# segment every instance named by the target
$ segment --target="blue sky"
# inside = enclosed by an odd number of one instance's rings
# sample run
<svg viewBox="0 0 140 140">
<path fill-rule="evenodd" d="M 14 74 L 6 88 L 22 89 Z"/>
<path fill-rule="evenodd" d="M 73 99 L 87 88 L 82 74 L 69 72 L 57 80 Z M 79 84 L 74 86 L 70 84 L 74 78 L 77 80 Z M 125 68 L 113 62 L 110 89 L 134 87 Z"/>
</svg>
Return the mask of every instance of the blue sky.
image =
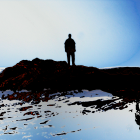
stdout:
<svg viewBox="0 0 140 140">
<path fill-rule="evenodd" d="M 52 59 L 56 61 L 67 61 L 66 54 L 64 48 L 64 43 L 67 38 L 70 32 L 76 43 L 75 64 L 78 65 L 91 66 L 99 68 L 107 67 L 124 66 L 135 66 L 140 67 L 140 9 L 140 2 L 137 0 L 64 0 L 27 0 L 21 0 L 19 1 L 15 0 L 8 1 L 10 0 L 0 0 L 0 20 L 1 18 L 0 27 L 0 67 L 4 66 L 7 67 L 12 66 L 22 60 L 31 60 L 37 57 L 41 59 Z"/>
</svg>

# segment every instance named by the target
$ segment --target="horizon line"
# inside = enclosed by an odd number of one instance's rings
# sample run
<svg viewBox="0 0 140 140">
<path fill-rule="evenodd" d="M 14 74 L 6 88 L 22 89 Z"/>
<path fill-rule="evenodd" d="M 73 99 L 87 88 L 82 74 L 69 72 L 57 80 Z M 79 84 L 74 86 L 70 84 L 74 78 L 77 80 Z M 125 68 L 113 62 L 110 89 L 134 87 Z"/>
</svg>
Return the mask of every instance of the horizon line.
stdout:
<svg viewBox="0 0 140 140">
<path fill-rule="evenodd" d="M 120 67 L 136 67 L 140 68 L 139 66 L 114 66 L 110 67 L 104 67 L 100 68 L 96 67 L 99 69 L 108 69 Z M 0 66 L 0 68 L 4 68 L 11 67 L 13 66 L 6 66 L 8 67 L 4 66 Z M 87 66 L 90 67 L 95 67 L 93 66 Z M 83 64 L 82 66 L 84 66 Z M 77 64 L 77 66 L 78 66 L 78 65 Z"/>
</svg>

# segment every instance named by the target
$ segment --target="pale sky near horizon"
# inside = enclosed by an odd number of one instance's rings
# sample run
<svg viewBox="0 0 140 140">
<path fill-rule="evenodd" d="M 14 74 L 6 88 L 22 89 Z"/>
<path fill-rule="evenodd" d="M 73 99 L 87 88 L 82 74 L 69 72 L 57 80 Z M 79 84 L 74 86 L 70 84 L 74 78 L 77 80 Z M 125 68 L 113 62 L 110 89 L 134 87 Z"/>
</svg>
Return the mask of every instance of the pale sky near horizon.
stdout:
<svg viewBox="0 0 140 140">
<path fill-rule="evenodd" d="M 78 65 L 91 66 L 99 68 L 107 67 L 124 66 L 135 66 L 140 67 L 140 1 L 138 0 L 64 0 L 20 0 L 21 1 L 13 0 L 0 0 L 0 20 L 1 18 L 0 27 L 0 67 L 9 67 L 14 65 L 22 60 L 31 60 L 37 57 L 44 60 L 48 59 L 52 59 L 56 61 L 67 61 L 66 54 L 64 48 L 64 43 L 67 38 L 70 32 L 76 43 L 75 64 Z"/>
</svg>

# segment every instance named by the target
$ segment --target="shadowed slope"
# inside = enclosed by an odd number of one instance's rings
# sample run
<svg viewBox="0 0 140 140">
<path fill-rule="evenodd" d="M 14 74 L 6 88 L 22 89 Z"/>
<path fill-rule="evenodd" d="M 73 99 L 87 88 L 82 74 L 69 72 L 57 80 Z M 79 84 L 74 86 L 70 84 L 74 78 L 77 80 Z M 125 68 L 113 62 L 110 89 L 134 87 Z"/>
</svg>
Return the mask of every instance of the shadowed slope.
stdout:
<svg viewBox="0 0 140 140">
<path fill-rule="evenodd" d="M 25 60 L 23 60 L 18 63 L 12 67 L 9 67 L 4 70 L 0 76 L 0 90 L 5 90 L 10 89 L 14 91 L 19 90 L 25 89 L 29 90 L 38 91 L 45 89 L 43 88 L 59 89 L 63 88 L 64 89 L 68 89 L 68 87 L 73 86 L 77 86 L 74 88 L 77 88 L 78 83 L 80 79 L 84 77 L 85 75 L 93 72 L 94 74 L 94 70 L 96 71 L 100 71 L 96 68 L 90 68 L 82 66 L 70 67 L 72 66 L 69 67 L 65 61 L 58 61 L 58 62 L 51 60 L 43 60 L 36 58 L 31 61 Z"/>
<path fill-rule="evenodd" d="M 33 92 L 37 91 L 38 92 L 43 90 L 44 88 L 58 91 L 79 90 L 86 89 L 90 90 L 99 89 L 112 93 L 113 95 L 122 96 L 130 96 L 137 95 L 137 94 L 140 89 L 139 83 L 140 75 L 140 68 L 130 67 L 107 69 L 100 70 L 100 69 L 93 67 L 88 67 L 80 65 L 81 66 L 71 66 L 69 67 L 65 61 L 43 60 L 36 58 L 31 61 L 25 60 L 21 61 L 12 67 L 9 67 L 4 70 L 0 75 L 0 90 L 4 91 L 9 89 L 14 91 L 19 90 L 25 89 L 28 90 L 32 90 Z M 134 94 L 129 95 L 129 91 L 133 92 Z"/>
</svg>

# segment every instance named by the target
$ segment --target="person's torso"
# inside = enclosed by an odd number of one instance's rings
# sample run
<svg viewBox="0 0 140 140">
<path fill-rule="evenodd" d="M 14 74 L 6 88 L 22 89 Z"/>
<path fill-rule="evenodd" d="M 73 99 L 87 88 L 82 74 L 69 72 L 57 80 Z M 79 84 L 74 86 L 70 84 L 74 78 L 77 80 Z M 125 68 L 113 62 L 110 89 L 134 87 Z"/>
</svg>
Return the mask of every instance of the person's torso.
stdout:
<svg viewBox="0 0 140 140">
<path fill-rule="evenodd" d="M 68 52 L 74 52 L 75 48 L 75 43 L 73 39 L 67 39 L 65 42 L 65 47 L 66 47 Z"/>
<path fill-rule="evenodd" d="M 70 47 L 75 46 L 75 43 L 73 39 L 67 39 L 65 42 L 65 46 L 69 46 Z"/>
</svg>

